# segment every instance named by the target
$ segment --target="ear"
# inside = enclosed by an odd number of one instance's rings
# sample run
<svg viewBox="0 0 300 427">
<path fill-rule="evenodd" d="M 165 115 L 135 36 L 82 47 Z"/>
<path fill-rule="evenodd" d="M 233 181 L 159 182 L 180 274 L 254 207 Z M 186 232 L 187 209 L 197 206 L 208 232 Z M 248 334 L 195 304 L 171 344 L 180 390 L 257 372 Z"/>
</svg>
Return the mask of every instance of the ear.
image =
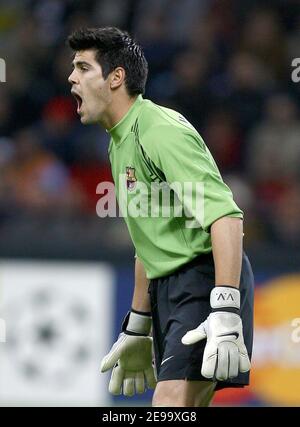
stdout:
<svg viewBox="0 0 300 427">
<path fill-rule="evenodd" d="M 112 90 L 119 88 L 123 83 L 125 80 L 125 71 L 122 67 L 118 67 L 112 71 L 111 76 L 110 82 L 110 86 Z"/>
</svg>

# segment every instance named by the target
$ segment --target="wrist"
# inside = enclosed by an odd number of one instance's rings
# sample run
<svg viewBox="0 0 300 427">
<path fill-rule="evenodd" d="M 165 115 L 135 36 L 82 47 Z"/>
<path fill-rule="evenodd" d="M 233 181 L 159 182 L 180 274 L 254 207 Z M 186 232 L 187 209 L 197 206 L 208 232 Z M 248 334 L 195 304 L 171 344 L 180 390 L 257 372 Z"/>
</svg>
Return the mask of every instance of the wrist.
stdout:
<svg viewBox="0 0 300 427">
<path fill-rule="evenodd" d="M 131 307 L 131 311 L 130 312 L 138 314 L 144 316 L 151 317 L 151 311 L 141 310 L 133 309 L 135 308 Z"/>
<path fill-rule="evenodd" d="M 210 294 L 210 304 L 213 312 L 221 311 L 230 312 L 240 315 L 240 292 L 238 288 L 230 286 L 215 286 L 212 290 Z"/>
<path fill-rule="evenodd" d="M 152 321 L 151 312 L 140 312 L 132 309 L 131 311 L 127 313 L 122 325 L 122 331 L 129 334 L 138 335 L 145 335 L 145 336 L 149 335 L 151 329 Z"/>
</svg>

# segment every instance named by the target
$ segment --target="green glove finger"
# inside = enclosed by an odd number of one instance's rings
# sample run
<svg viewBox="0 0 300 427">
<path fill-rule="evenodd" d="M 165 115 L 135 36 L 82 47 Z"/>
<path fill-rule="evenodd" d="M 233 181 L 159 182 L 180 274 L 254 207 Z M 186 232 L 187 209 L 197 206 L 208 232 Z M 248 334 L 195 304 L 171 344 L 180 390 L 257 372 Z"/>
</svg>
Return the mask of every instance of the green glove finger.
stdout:
<svg viewBox="0 0 300 427">
<path fill-rule="evenodd" d="M 149 368 L 145 370 L 145 375 L 147 383 L 148 388 L 154 389 L 156 386 L 156 380 L 153 367 L 151 365 Z"/>
<path fill-rule="evenodd" d="M 113 346 L 110 351 L 103 359 L 101 363 L 101 367 L 100 368 L 101 372 L 105 372 L 110 369 L 116 364 L 120 357 L 123 351 L 123 346 L 126 339 L 126 335 L 122 334 L 121 333 L 117 341 Z"/>
<path fill-rule="evenodd" d="M 135 385 L 136 393 L 140 394 L 145 392 L 145 385 L 144 374 L 143 372 L 137 372 L 135 378 Z"/>
<path fill-rule="evenodd" d="M 125 373 L 125 377 L 123 383 L 123 394 L 126 396 L 130 397 L 134 395 L 135 393 L 134 381 L 135 379 L 135 373 L 133 372 L 128 371 Z"/>
<path fill-rule="evenodd" d="M 124 376 L 125 374 L 123 369 L 118 365 L 117 365 L 113 368 L 109 385 L 109 392 L 114 395 L 120 395 L 122 391 L 122 387 Z"/>
</svg>

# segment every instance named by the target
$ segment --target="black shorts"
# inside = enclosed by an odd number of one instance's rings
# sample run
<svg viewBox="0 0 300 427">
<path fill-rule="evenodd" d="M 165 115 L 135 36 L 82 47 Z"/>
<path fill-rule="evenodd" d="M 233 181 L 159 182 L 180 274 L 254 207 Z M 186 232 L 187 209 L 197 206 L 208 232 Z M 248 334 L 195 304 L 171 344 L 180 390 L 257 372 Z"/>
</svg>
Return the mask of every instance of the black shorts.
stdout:
<svg viewBox="0 0 300 427">
<path fill-rule="evenodd" d="M 212 254 L 199 256 L 172 274 L 158 279 L 151 279 L 149 286 L 149 290 L 151 301 L 151 308 L 153 320 L 153 334 L 155 361 L 158 381 L 181 379 L 207 381 L 211 381 L 201 375 L 201 368 L 206 339 L 193 345 L 188 346 L 181 344 L 181 339 L 188 330 L 198 327 L 201 322 L 205 321 L 211 311 L 210 304 L 210 293 L 214 286 L 215 281 L 214 264 Z M 253 337 L 253 315 L 254 281 L 252 270 L 247 256 L 243 254 L 240 288 L 241 296 L 241 316 L 243 324 L 244 341 L 251 360 Z M 219 381 L 216 386 L 216 390 L 227 387 L 242 387 L 249 384 L 249 372 L 239 374 L 236 378 L 225 381 Z"/>
</svg>

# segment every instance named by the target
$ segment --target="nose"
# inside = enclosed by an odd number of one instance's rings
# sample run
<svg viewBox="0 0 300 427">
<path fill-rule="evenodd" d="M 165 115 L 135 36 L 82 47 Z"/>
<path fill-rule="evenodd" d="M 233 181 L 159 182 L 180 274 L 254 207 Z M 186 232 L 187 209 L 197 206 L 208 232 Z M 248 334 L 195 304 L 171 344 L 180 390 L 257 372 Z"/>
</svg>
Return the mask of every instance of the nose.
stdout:
<svg viewBox="0 0 300 427">
<path fill-rule="evenodd" d="M 74 69 L 68 78 L 68 82 L 72 85 L 78 83 L 78 80 L 76 78 L 75 69 Z"/>
</svg>

